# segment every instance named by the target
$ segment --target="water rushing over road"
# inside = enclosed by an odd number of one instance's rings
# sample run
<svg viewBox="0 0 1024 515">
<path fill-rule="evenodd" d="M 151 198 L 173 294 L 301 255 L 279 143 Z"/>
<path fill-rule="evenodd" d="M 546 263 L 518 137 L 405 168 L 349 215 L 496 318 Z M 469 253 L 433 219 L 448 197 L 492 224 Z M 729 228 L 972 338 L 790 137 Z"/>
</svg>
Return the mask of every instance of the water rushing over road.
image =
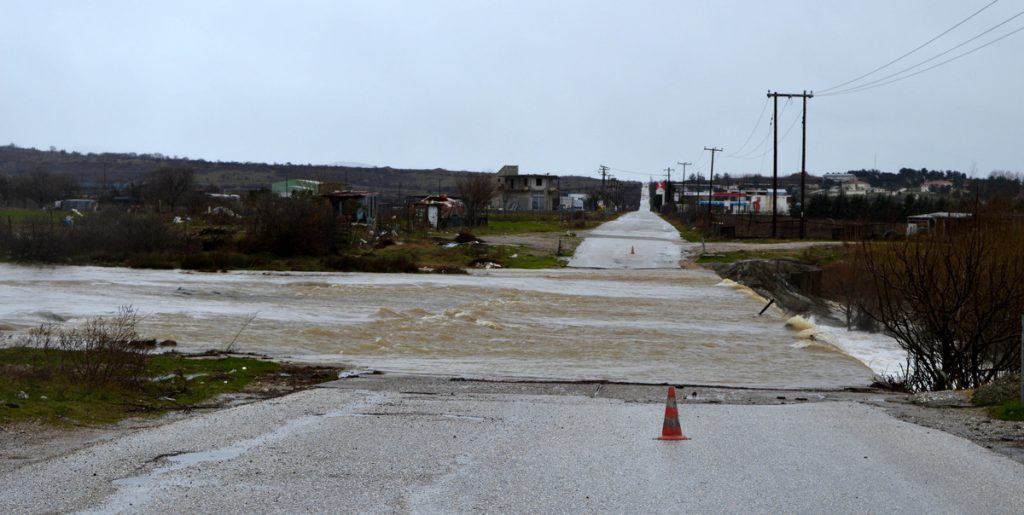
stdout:
<svg viewBox="0 0 1024 515">
<path fill-rule="evenodd" d="M 892 370 L 899 355 L 886 340 L 863 335 L 848 339 L 839 331 L 816 330 L 809 322 L 786 328 L 787 317 L 774 307 L 757 317 L 766 302 L 747 288 L 720 279 L 711 271 L 679 269 L 678 262 L 686 246 L 671 227 L 643 207 L 599 228 L 580 247 L 568 270 L 479 270 L 467 276 L 389 274 L 233 272 L 225 274 L 87 267 L 46 268 L 0 265 L 0 332 L 10 344 L 17 334 L 46 321 L 79 322 L 89 317 L 113 314 L 119 306 L 132 305 L 144 316 L 140 329 L 144 336 L 177 340 L 184 349 L 224 348 L 237 337 L 234 349 L 313 361 L 343 362 L 382 370 L 492 378 L 604 379 L 618 381 L 785 387 L 836 387 L 868 384 L 874 371 Z"/>
<path fill-rule="evenodd" d="M 252 313 L 257 316 L 238 338 L 236 349 L 313 360 L 343 361 L 380 369 L 484 377 L 524 377 L 787 386 L 838 386 L 866 384 L 871 371 L 856 360 L 826 347 L 811 345 L 796 331 L 785 328 L 786 316 L 772 308 L 761 317 L 755 316 L 764 304 L 742 288 L 721 283 L 714 273 L 702 270 L 612 271 L 599 270 L 481 271 L 468 276 L 306 273 L 246 273 L 215 274 L 91 267 L 42 268 L 0 265 L 0 322 L 6 330 L 23 330 L 46 320 L 80 321 L 86 317 L 113 313 L 119 305 L 133 305 L 145 317 L 140 328 L 146 336 L 174 339 L 189 349 L 225 348 Z"/>
</svg>

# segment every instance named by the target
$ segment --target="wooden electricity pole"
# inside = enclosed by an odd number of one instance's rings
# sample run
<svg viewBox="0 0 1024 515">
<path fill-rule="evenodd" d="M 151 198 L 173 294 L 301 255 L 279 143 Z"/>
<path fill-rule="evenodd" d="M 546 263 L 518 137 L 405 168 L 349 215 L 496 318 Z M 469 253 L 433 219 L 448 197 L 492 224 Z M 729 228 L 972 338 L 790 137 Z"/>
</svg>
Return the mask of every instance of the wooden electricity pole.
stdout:
<svg viewBox="0 0 1024 515">
<path fill-rule="evenodd" d="M 673 169 L 668 166 L 665 170 L 667 174 L 667 178 L 665 190 L 665 201 L 662 205 L 669 205 L 673 203 L 671 188 L 671 172 Z"/>
<path fill-rule="evenodd" d="M 693 164 L 689 162 L 677 162 L 677 166 L 678 165 L 682 166 L 682 190 L 680 196 L 680 201 L 682 205 L 682 209 L 685 214 L 686 208 L 685 190 L 686 176 L 686 167 Z"/>
<path fill-rule="evenodd" d="M 712 218 L 712 210 L 713 188 L 714 166 L 715 153 L 723 150 L 722 148 L 718 148 L 712 147 L 713 148 L 704 147 L 704 150 L 711 151 L 711 160 L 709 178 L 709 187 L 708 210 L 708 226 L 710 229 Z"/>
<path fill-rule="evenodd" d="M 802 240 L 805 236 L 805 204 L 806 152 L 806 114 L 807 98 L 813 98 L 813 92 L 804 91 L 800 94 L 787 94 L 769 91 L 767 96 L 774 99 L 773 127 L 774 132 L 773 155 L 772 208 L 772 238 L 777 238 L 777 205 L 778 169 L 778 98 L 803 98 L 803 116 L 802 120 L 803 130 L 801 169 L 800 226 L 800 236 Z"/>
<path fill-rule="evenodd" d="M 605 195 L 606 181 L 607 173 L 610 168 L 604 165 L 599 165 L 599 169 L 601 174 L 601 185 L 600 190 L 599 197 L 602 201 L 605 200 Z"/>
</svg>

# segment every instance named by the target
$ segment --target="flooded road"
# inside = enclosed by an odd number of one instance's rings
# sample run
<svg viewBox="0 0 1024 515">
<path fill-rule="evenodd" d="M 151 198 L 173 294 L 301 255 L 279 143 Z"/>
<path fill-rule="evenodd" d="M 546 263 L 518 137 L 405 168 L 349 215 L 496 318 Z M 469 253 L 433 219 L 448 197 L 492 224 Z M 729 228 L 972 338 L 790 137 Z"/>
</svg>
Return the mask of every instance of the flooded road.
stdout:
<svg viewBox="0 0 1024 515">
<path fill-rule="evenodd" d="M 78 323 L 87 318 L 114 314 L 120 306 L 133 306 L 143 317 L 139 331 L 145 337 L 176 340 L 182 350 L 226 349 L 234 340 L 234 349 L 314 362 L 340 362 L 379 370 L 485 378 L 601 379 L 617 381 L 781 387 L 835 387 L 867 385 L 875 372 L 894 372 L 902 357 L 889 338 L 818 327 L 808 321 L 793 322 L 777 307 L 757 315 L 767 302 L 745 287 L 723 280 L 711 271 L 679 269 L 678 261 L 689 247 L 669 225 L 643 208 L 600 227 L 583 242 L 570 264 L 579 268 L 544 270 L 479 270 L 467 275 L 242 272 L 216 273 L 88 267 L 36 267 L 0 265 L 0 334 L 9 345 L 27 330 L 44 322 Z"/>
<path fill-rule="evenodd" d="M 42 268 L 0 265 L 0 325 L 8 335 L 47 321 L 78 322 L 89 316 L 113 314 L 120 305 L 132 305 L 144 316 L 140 330 L 147 337 L 174 339 L 185 349 L 225 348 L 241 329 L 235 349 L 314 361 L 344 362 L 384 370 L 483 377 L 514 377 L 806 387 L 868 384 L 872 372 L 858 360 L 806 339 L 785 326 L 788 317 L 773 308 L 758 318 L 763 302 L 743 288 L 724 283 L 712 272 L 700 270 L 489 270 L 463 276 L 404 274 L 279 273 L 238 272 L 219 274 L 89 267 Z M 250 315 L 255 319 L 242 330 Z"/>
</svg>

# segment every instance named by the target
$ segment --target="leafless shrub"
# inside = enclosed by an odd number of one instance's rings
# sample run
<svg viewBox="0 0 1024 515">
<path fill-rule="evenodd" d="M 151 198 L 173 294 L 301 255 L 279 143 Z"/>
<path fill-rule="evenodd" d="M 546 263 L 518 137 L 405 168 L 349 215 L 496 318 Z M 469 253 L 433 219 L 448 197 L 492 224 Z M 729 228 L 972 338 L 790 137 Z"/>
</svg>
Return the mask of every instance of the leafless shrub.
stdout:
<svg viewBox="0 0 1024 515">
<path fill-rule="evenodd" d="M 98 317 L 88 320 L 83 326 L 76 328 L 66 328 L 51 324 L 44 324 L 30 332 L 24 343 L 50 351 L 56 351 L 60 357 L 58 364 L 59 372 L 70 380 L 77 381 L 87 386 L 117 385 L 129 386 L 137 383 L 144 374 L 147 354 L 150 347 L 136 344 L 138 337 L 136 327 L 138 320 L 137 311 L 128 306 L 119 308 L 117 314 L 109 318 Z"/>
<path fill-rule="evenodd" d="M 195 186 L 194 172 L 191 168 L 183 167 L 162 167 L 150 173 L 146 180 L 146 191 L 151 199 L 157 200 L 160 207 L 167 206 L 172 213 L 176 208 Z"/>
<path fill-rule="evenodd" d="M 867 314 L 867 306 L 871 304 L 874 294 L 871 281 L 864 281 L 866 271 L 859 252 L 847 252 L 844 247 L 844 259 L 836 260 L 822 265 L 821 295 L 835 302 L 848 330 L 877 330 L 877 325 Z"/>
<path fill-rule="evenodd" d="M 120 259 L 129 256 L 144 253 L 180 250 L 183 245 L 183 238 L 180 230 L 176 230 L 167 223 L 167 217 L 154 214 L 125 212 L 112 210 L 94 214 L 76 224 L 72 231 L 65 231 L 73 237 L 76 252 L 108 255 Z"/>
<path fill-rule="evenodd" d="M 252 196 L 246 204 L 250 211 L 246 219 L 248 224 L 246 236 L 242 242 L 242 247 L 249 251 L 266 251 L 282 256 L 306 255 L 323 256 L 334 252 L 343 243 L 340 238 L 341 224 L 327 200 L 317 197 L 279 197 L 268 194 Z"/>
<path fill-rule="evenodd" d="M 498 185 L 492 174 L 471 173 L 457 179 L 456 185 L 458 193 L 466 208 L 466 225 L 473 227 L 477 226 L 488 205 L 498 189 Z"/>
<path fill-rule="evenodd" d="M 860 258 L 864 264 L 863 280 L 869 282 L 872 298 L 864 306 L 866 313 L 879 323 L 909 353 L 909 382 L 915 389 L 975 388 L 1013 368 L 1019 359 L 1020 317 L 1024 310 L 1024 247 L 1019 243 L 1024 235 L 1024 224 L 1004 217 L 991 217 L 976 220 L 953 235 L 937 235 L 915 240 L 882 244 L 866 243 L 860 246 Z"/>
</svg>

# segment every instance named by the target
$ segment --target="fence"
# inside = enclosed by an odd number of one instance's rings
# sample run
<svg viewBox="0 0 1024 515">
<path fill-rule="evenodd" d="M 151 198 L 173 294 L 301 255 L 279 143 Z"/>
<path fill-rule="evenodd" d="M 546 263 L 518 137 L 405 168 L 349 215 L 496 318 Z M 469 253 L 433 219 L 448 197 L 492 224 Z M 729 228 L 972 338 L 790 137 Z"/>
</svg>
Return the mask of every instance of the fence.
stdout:
<svg viewBox="0 0 1024 515">
<path fill-rule="evenodd" d="M 807 219 L 805 225 L 805 235 L 806 239 L 843 241 L 852 240 L 890 239 L 905 236 L 905 224 L 849 221 L 840 221 L 829 219 Z M 772 238 L 772 216 L 750 214 L 742 215 L 713 214 L 711 218 L 711 230 L 713 235 L 729 238 Z M 775 225 L 775 236 L 782 239 L 800 239 L 800 219 L 787 216 L 778 216 Z M 707 226 L 707 213 L 699 213 L 695 221 L 697 225 Z"/>
</svg>

